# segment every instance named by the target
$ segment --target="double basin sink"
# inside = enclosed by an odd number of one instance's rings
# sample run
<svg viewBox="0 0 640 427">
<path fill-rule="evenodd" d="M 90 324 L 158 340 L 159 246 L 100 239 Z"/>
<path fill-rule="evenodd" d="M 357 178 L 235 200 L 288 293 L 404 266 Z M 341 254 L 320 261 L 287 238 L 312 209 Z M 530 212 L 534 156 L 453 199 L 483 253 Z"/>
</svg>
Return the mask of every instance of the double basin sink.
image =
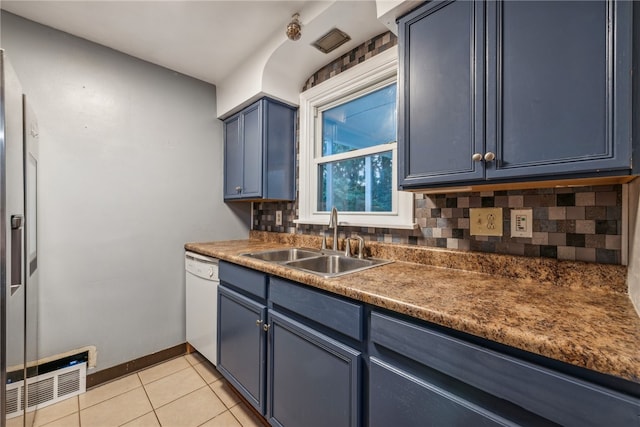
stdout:
<svg viewBox="0 0 640 427">
<path fill-rule="evenodd" d="M 327 278 L 335 277 L 357 272 L 393 262 L 387 260 L 371 258 L 364 259 L 349 257 L 339 254 L 334 251 L 324 250 L 318 250 L 303 248 L 289 248 L 263 251 L 243 254 L 244 256 L 268 262 L 276 263 L 291 268 L 315 274 Z"/>
</svg>

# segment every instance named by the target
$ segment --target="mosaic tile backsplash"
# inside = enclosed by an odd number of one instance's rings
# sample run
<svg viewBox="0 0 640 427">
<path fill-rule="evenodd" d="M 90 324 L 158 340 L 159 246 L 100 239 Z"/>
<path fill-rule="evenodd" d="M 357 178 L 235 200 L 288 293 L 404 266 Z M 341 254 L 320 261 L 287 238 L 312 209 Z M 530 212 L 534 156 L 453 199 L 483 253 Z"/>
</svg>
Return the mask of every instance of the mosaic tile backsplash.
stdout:
<svg viewBox="0 0 640 427">
<path fill-rule="evenodd" d="M 615 264 L 621 264 L 622 230 L 622 185 L 573 188 L 522 190 L 426 195 L 416 193 L 414 202 L 415 220 L 419 227 L 414 230 L 401 230 L 378 228 L 340 227 L 340 237 L 358 234 L 371 241 L 419 245 L 464 250 Z M 328 227 L 315 225 L 296 225 L 293 221 L 297 218 L 296 205 L 291 202 L 270 202 L 254 204 L 253 230 L 309 234 L 321 234 Z M 503 223 L 504 235 L 500 237 L 470 236 L 469 209 L 477 207 L 503 207 Z M 533 238 L 510 238 L 510 210 L 515 208 L 533 208 Z M 278 209 L 283 211 L 283 226 L 275 226 L 275 213 Z"/>
<path fill-rule="evenodd" d="M 414 194 L 414 207 L 415 221 L 419 227 L 414 230 L 350 227 L 340 227 L 341 238 L 356 233 L 371 241 L 418 245 L 463 250 L 614 264 L 621 264 L 622 230 L 622 185 L 588 187 L 478 192 L 430 195 Z M 293 222 L 298 216 L 296 202 L 266 202 L 254 204 L 252 226 L 253 230 L 319 235 L 328 227 L 315 225 L 297 225 Z M 302 90 L 306 90 L 398 44 L 394 34 L 387 32 L 373 38 L 320 69 L 307 80 Z M 503 225 L 504 235 L 500 237 L 470 236 L 469 209 L 477 207 L 503 207 Z M 510 238 L 510 210 L 515 208 L 533 208 L 533 238 Z M 283 226 L 275 226 L 275 214 L 279 209 L 283 215 Z"/>
</svg>

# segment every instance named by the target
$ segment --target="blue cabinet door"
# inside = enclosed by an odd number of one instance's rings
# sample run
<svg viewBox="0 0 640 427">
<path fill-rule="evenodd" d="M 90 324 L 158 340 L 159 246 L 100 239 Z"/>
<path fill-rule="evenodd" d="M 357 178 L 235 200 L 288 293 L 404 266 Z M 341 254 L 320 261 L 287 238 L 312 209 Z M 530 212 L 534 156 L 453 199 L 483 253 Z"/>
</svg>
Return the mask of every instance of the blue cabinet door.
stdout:
<svg viewBox="0 0 640 427">
<path fill-rule="evenodd" d="M 296 150 L 295 145 L 296 109 L 284 104 L 267 99 L 263 101 L 265 122 L 263 126 L 263 136 L 266 142 L 264 161 L 263 186 L 264 190 L 263 197 L 268 199 L 289 200 L 295 200 L 295 178 Z"/>
<path fill-rule="evenodd" d="M 258 101 L 225 121 L 224 126 L 225 162 L 224 168 L 225 172 L 225 191 L 224 196 L 226 200 L 260 198 L 262 193 L 263 152 L 262 125 L 262 101 Z"/>
<path fill-rule="evenodd" d="M 225 199 L 240 197 L 243 184 L 243 142 L 241 134 L 241 122 L 242 116 L 239 114 L 224 122 L 224 139 L 225 143 L 224 152 L 224 195 Z"/>
<path fill-rule="evenodd" d="M 275 426 L 335 427 L 346 426 L 356 427 L 360 425 L 361 363 L 361 353 L 347 346 L 270 309 L 269 316 L 269 362 L 270 366 L 268 415 L 270 423 Z"/>
<path fill-rule="evenodd" d="M 486 162 L 486 178 L 493 179 L 622 170 L 628 171 L 631 167 L 631 25 L 631 2 L 595 1 L 561 1 L 547 2 L 527 1 L 487 3 L 488 31 L 488 60 L 487 150 L 496 154 L 496 161 Z"/>
<path fill-rule="evenodd" d="M 260 413 L 265 414 L 265 385 L 266 373 L 265 369 L 266 343 L 266 335 L 263 328 L 266 318 L 266 307 L 221 285 L 219 289 L 218 328 L 218 369 L 223 375 Z"/>
<path fill-rule="evenodd" d="M 263 106 L 261 101 L 244 110 L 242 114 L 243 118 L 243 123 L 244 155 L 242 167 L 243 177 L 243 185 L 242 194 L 243 198 L 257 198 L 262 196 L 262 189 L 263 159 L 262 116 Z"/>
<path fill-rule="evenodd" d="M 470 181 L 484 178 L 483 164 L 472 160 L 473 153 L 484 153 L 484 2 L 457 1 L 453 2 L 430 2 L 399 20 L 399 42 L 401 50 L 399 65 L 399 121 L 398 125 L 399 183 L 401 188 L 444 182 Z"/>
</svg>

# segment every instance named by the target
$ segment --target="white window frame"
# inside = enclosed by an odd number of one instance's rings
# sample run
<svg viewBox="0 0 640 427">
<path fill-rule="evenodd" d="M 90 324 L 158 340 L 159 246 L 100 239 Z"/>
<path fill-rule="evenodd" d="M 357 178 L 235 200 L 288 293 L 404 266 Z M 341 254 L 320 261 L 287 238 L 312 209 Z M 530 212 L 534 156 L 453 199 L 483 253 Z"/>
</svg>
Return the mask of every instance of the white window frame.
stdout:
<svg viewBox="0 0 640 427">
<path fill-rule="evenodd" d="M 299 173 L 299 218 L 293 222 L 304 224 L 328 224 L 330 212 L 317 211 L 318 183 L 318 164 L 348 158 L 390 151 L 393 151 L 392 192 L 392 212 L 339 212 L 339 224 L 349 226 L 412 229 L 416 227 L 414 221 L 413 194 L 397 190 L 397 169 L 398 165 L 397 142 L 324 157 L 321 162 L 321 144 L 314 143 L 322 139 L 321 119 L 323 111 L 385 86 L 397 80 L 398 60 L 398 47 L 393 47 L 350 69 L 300 94 Z"/>
</svg>

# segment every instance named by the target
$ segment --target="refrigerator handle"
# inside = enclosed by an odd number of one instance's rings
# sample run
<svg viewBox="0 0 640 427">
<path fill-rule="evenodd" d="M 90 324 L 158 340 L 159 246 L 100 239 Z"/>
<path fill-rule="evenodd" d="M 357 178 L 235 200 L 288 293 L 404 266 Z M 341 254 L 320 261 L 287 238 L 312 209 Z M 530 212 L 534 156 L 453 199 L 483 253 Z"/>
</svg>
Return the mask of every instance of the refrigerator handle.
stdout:
<svg viewBox="0 0 640 427">
<path fill-rule="evenodd" d="M 22 248 L 23 238 L 24 215 L 11 215 L 11 274 L 10 291 L 12 296 L 22 285 L 22 256 L 23 252 Z"/>
</svg>

